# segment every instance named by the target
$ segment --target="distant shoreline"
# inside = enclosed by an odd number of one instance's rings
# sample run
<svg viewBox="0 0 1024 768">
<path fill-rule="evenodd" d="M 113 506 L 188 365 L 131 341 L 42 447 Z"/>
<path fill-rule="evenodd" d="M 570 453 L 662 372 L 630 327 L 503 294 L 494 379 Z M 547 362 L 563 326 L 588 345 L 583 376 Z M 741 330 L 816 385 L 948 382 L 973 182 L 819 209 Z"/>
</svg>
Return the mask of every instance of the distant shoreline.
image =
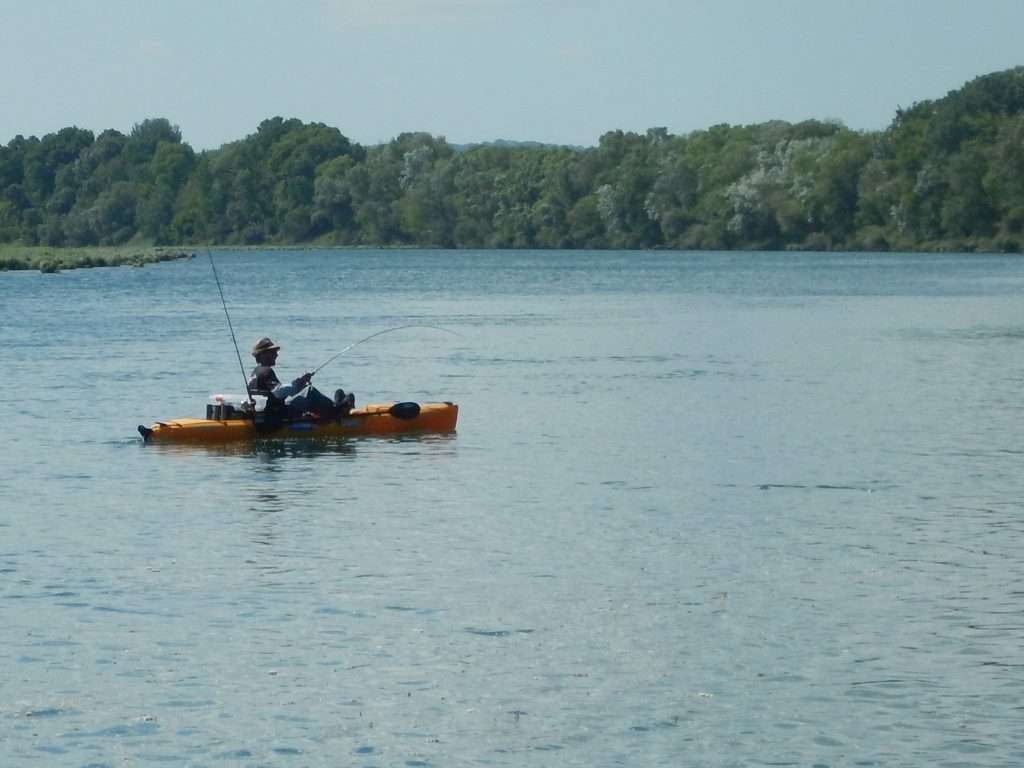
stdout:
<svg viewBox="0 0 1024 768">
<path fill-rule="evenodd" d="M 98 267 L 142 266 L 163 262 L 195 258 L 201 251 L 310 251 L 317 250 L 350 251 L 384 250 L 391 251 L 416 250 L 506 250 L 510 251 L 525 250 L 549 251 L 570 250 L 590 250 L 596 253 L 618 250 L 658 251 L 743 253 L 753 256 L 760 253 L 804 252 L 808 249 L 787 249 L 783 251 L 768 249 L 679 249 L 662 247 L 633 249 L 527 249 L 465 248 L 447 249 L 440 246 L 405 245 L 336 245 L 324 244 L 226 245 L 220 244 L 191 247 L 149 246 L 123 247 L 93 246 L 69 248 L 34 246 L 0 246 L 0 271 L 39 271 L 43 273 L 57 273 L 68 270 Z M 957 250 L 950 247 L 935 247 L 904 250 L 823 250 L 822 253 L 877 253 L 929 254 L 958 253 L 984 255 L 1020 255 L 1019 252 L 981 249 Z"/>
</svg>

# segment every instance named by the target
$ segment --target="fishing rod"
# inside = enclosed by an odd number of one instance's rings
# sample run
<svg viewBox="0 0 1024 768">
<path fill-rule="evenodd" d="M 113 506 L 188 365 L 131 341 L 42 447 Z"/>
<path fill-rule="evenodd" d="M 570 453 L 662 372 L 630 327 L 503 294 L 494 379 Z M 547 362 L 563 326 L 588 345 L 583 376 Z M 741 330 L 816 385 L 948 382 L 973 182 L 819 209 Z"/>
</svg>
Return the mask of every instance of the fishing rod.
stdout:
<svg viewBox="0 0 1024 768">
<path fill-rule="evenodd" d="M 411 328 L 431 328 L 449 333 L 456 336 L 461 336 L 461 334 L 446 328 L 434 325 L 426 324 L 407 324 L 396 327 L 376 332 L 347 346 L 314 369 L 310 374 L 311 376 L 342 355 L 353 348 L 378 336 L 400 330 Z"/>
<path fill-rule="evenodd" d="M 235 334 L 230 316 L 228 310 L 222 287 L 211 251 L 207 248 L 209 258 L 222 303 L 223 308 L 227 321 L 230 333 L 245 385 L 245 389 L 250 406 L 255 407 L 254 402 L 240 354 Z"/>
</svg>

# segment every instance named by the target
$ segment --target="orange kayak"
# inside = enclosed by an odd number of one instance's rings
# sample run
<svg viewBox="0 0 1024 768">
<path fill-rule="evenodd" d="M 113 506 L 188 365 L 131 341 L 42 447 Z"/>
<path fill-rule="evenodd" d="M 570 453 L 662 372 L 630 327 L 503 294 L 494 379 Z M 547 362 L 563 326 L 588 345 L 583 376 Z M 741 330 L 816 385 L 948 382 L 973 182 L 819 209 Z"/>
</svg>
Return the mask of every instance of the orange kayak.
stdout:
<svg viewBox="0 0 1024 768">
<path fill-rule="evenodd" d="M 458 414 L 458 406 L 450 402 L 424 403 L 377 403 L 354 409 L 341 419 L 328 421 L 312 420 L 291 421 L 269 428 L 258 426 L 252 417 L 236 413 L 214 413 L 207 419 L 187 418 L 156 422 L 148 427 L 141 425 L 137 429 L 146 442 L 212 444 L 261 439 L 302 438 L 331 438 L 353 436 L 389 435 L 405 433 L 447 433 L 455 430 Z"/>
</svg>

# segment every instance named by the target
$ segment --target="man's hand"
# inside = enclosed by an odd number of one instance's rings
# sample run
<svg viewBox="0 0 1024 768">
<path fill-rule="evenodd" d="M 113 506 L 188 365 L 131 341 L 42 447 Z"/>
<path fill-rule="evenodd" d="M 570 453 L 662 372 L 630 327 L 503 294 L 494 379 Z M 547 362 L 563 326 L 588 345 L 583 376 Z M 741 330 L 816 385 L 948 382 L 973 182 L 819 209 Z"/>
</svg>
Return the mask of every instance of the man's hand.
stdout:
<svg viewBox="0 0 1024 768">
<path fill-rule="evenodd" d="M 313 373 L 307 372 L 295 380 L 294 384 L 299 387 L 303 388 L 309 385 L 313 375 Z"/>
</svg>

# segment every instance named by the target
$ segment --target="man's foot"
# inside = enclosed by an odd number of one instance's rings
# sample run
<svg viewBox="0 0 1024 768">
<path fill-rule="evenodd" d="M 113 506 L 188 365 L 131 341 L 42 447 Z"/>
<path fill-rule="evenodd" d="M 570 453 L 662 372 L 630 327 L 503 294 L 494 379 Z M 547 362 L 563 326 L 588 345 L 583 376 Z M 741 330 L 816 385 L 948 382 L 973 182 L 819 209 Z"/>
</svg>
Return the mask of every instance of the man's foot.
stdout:
<svg viewBox="0 0 1024 768">
<path fill-rule="evenodd" d="M 351 393 L 347 393 L 342 389 L 337 389 L 334 395 L 334 399 L 335 411 L 338 418 L 344 417 L 351 411 L 354 406 L 354 395 Z"/>
</svg>

